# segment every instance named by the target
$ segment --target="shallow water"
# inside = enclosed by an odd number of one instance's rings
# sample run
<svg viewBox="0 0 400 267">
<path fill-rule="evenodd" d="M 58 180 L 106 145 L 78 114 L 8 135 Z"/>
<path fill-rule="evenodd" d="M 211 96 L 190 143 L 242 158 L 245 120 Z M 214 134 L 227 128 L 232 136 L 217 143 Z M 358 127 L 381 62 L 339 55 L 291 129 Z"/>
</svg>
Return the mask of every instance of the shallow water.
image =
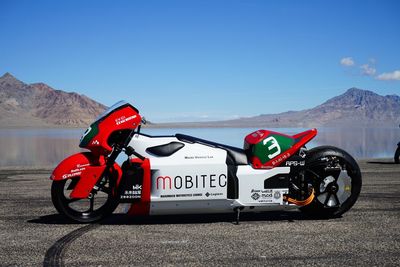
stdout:
<svg viewBox="0 0 400 267">
<path fill-rule="evenodd" d="M 80 136 L 84 131 L 84 129 L 0 129 L 0 144 L 1 150 L 0 163 L 0 167 L 11 166 L 19 166 L 40 167 L 45 166 L 52 167 L 56 165 L 63 159 L 69 155 L 77 152 L 82 151 L 78 146 Z M 310 148 L 321 145 L 331 145 L 339 147 L 345 150 L 358 159 L 365 158 L 378 158 L 393 157 L 397 144 L 400 140 L 400 128 L 320 128 L 317 137 L 306 146 Z M 174 129 L 143 129 L 141 132 L 152 135 L 172 135 L 176 133 L 182 133 L 238 147 L 242 147 L 244 137 L 249 133 L 259 128 L 176 128 Z M 288 134 L 294 134 L 306 130 L 299 128 L 273 128 L 269 129 Z"/>
</svg>

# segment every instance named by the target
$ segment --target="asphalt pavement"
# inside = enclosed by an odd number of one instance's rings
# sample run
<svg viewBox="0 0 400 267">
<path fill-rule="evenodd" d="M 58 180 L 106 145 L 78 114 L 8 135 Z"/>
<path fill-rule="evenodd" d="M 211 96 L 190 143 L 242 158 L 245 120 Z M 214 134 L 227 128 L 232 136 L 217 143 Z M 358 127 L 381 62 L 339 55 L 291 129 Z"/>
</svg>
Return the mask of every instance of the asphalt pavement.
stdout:
<svg viewBox="0 0 400 267">
<path fill-rule="evenodd" d="M 288 266 L 341 266 L 345 265 L 358 266 L 400 266 L 400 166 L 383 159 L 360 162 L 363 178 L 363 185 L 360 197 L 354 207 L 340 218 L 325 220 L 310 219 L 298 211 L 251 214 L 241 214 L 241 225 L 234 225 L 234 214 L 216 215 L 198 215 L 145 217 L 135 218 L 118 213 L 96 224 L 76 224 L 57 214 L 51 202 L 50 195 L 51 182 L 48 178 L 51 170 L 41 169 L 0 169 L 0 266 L 177 266 L 198 266 L 202 265 L 237 266 L 283 265 Z"/>
</svg>

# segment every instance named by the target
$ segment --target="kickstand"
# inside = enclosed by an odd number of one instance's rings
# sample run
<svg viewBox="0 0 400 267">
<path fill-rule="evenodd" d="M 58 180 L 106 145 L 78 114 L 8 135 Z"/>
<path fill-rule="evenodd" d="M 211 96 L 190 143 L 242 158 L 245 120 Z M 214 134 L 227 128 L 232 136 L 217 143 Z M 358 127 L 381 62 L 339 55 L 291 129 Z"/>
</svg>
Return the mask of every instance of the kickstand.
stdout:
<svg viewBox="0 0 400 267">
<path fill-rule="evenodd" d="M 241 208 L 240 207 L 236 207 L 234 210 L 236 213 L 236 225 L 239 225 L 240 217 L 240 212 Z"/>
</svg>

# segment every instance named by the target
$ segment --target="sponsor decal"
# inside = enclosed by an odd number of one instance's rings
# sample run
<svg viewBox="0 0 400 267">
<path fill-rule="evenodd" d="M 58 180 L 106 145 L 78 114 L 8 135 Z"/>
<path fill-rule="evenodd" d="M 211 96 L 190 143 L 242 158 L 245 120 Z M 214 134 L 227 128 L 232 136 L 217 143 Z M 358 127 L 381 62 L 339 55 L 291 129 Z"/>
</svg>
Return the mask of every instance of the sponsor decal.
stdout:
<svg viewBox="0 0 400 267">
<path fill-rule="evenodd" d="M 216 196 L 221 196 L 224 194 L 222 193 L 211 193 L 207 192 L 205 195 L 206 197 L 210 197 L 211 195 L 211 197 Z"/>
<path fill-rule="evenodd" d="M 174 198 L 177 196 L 173 194 L 170 195 L 160 195 L 161 198 Z"/>
<path fill-rule="evenodd" d="M 285 165 L 288 166 L 292 166 L 296 167 L 301 166 L 305 166 L 305 161 L 286 161 Z"/>
<path fill-rule="evenodd" d="M 212 159 L 215 157 L 211 155 L 206 155 L 204 156 L 184 156 L 184 159 Z"/>
<path fill-rule="evenodd" d="M 94 145 L 99 145 L 99 141 L 97 140 L 93 140 L 91 144 Z"/>
<path fill-rule="evenodd" d="M 126 118 L 125 116 L 120 117 L 116 119 L 115 118 L 115 123 L 116 125 L 120 125 L 121 124 L 129 121 L 136 118 L 137 116 L 138 115 L 134 115 Z"/>
<path fill-rule="evenodd" d="M 77 164 L 77 168 L 81 168 L 86 167 L 90 165 L 89 163 L 85 164 Z"/>
<path fill-rule="evenodd" d="M 254 200 L 258 200 L 260 197 L 261 196 L 257 193 L 253 193 L 251 196 Z"/>
<path fill-rule="evenodd" d="M 194 194 L 174 194 L 160 195 L 160 198 L 171 198 L 188 197 L 200 197 L 204 194 L 200 193 L 196 193 Z"/>
<path fill-rule="evenodd" d="M 263 198 L 271 198 L 272 196 L 272 190 L 270 190 L 270 191 L 262 193 L 261 196 Z"/>
<path fill-rule="evenodd" d="M 62 179 L 68 179 L 66 178 L 76 177 L 81 175 L 81 172 L 77 172 L 75 173 L 71 173 L 62 175 Z"/>
<path fill-rule="evenodd" d="M 119 197 L 122 199 L 139 199 L 141 198 L 142 190 L 142 185 L 137 184 L 132 186 L 132 190 L 125 190 L 123 194 Z"/>
<path fill-rule="evenodd" d="M 277 190 L 274 194 L 274 198 L 277 199 L 279 199 L 281 197 L 281 193 L 278 191 Z"/>
<path fill-rule="evenodd" d="M 136 190 L 142 190 L 142 185 L 137 184 L 131 187 L 133 188 L 131 189 Z"/>
<path fill-rule="evenodd" d="M 291 155 L 290 153 L 286 153 L 284 154 L 283 154 L 276 159 L 272 161 L 272 165 L 276 165 L 289 158 Z"/>
<path fill-rule="evenodd" d="M 250 191 L 252 192 L 251 198 L 255 200 L 260 203 L 266 202 L 267 203 L 273 202 L 273 191 L 272 189 L 256 190 L 254 189 Z"/>
<path fill-rule="evenodd" d="M 189 189 L 209 188 L 226 187 L 227 185 L 227 176 L 224 174 L 204 174 L 200 175 L 190 175 L 170 177 L 171 176 L 158 176 L 156 179 L 156 190 Z"/>
<path fill-rule="evenodd" d="M 62 175 L 62 179 L 65 179 L 80 176 L 82 172 L 83 171 L 87 168 L 84 167 L 91 165 L 89 164 L 77 164 L 76 168 L 71 170 L 70 169 L 70 173 L 67 173 Z"/>
<path fill-rule="evenodd" d="M 252 133 L 252 137 L 256 138 L 259 137 L 263 137 L 265 135 L 264 132 L 257 130 L 256 132 Z"/>
<path fill-rule="evenodd" d="M 156 186 L 158 190 L 159 188 L 160 182 L 159 184 L 160 180 L 162 184 L 162 189 L 164 190 L 168 188 L 169 186 L 169 189 L 172 189 L 172 181 L 170 176 L 158 176 L 156 182 L 157 186 Z"/>
</svg>

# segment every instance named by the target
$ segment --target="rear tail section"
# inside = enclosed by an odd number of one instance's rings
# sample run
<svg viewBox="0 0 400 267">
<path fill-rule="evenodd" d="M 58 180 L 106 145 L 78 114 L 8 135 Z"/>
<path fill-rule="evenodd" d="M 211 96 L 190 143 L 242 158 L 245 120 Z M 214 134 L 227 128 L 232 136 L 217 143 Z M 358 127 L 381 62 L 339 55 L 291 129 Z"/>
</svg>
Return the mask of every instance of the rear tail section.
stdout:
<svg viewBox="0 0 400 267">
<path fill-rule="evenodd" d="M 307 143 L 317 135 L 317 129 L 312 129 L 307 131 L 291 136 L 276 132 L 265 130 L 258 130 L 246 136 L 245 140 L 244 147 L 248 154 L 253 167 L 256 168 L 273 168 L 278 166 L 295 154 Z"/>
</svg>

